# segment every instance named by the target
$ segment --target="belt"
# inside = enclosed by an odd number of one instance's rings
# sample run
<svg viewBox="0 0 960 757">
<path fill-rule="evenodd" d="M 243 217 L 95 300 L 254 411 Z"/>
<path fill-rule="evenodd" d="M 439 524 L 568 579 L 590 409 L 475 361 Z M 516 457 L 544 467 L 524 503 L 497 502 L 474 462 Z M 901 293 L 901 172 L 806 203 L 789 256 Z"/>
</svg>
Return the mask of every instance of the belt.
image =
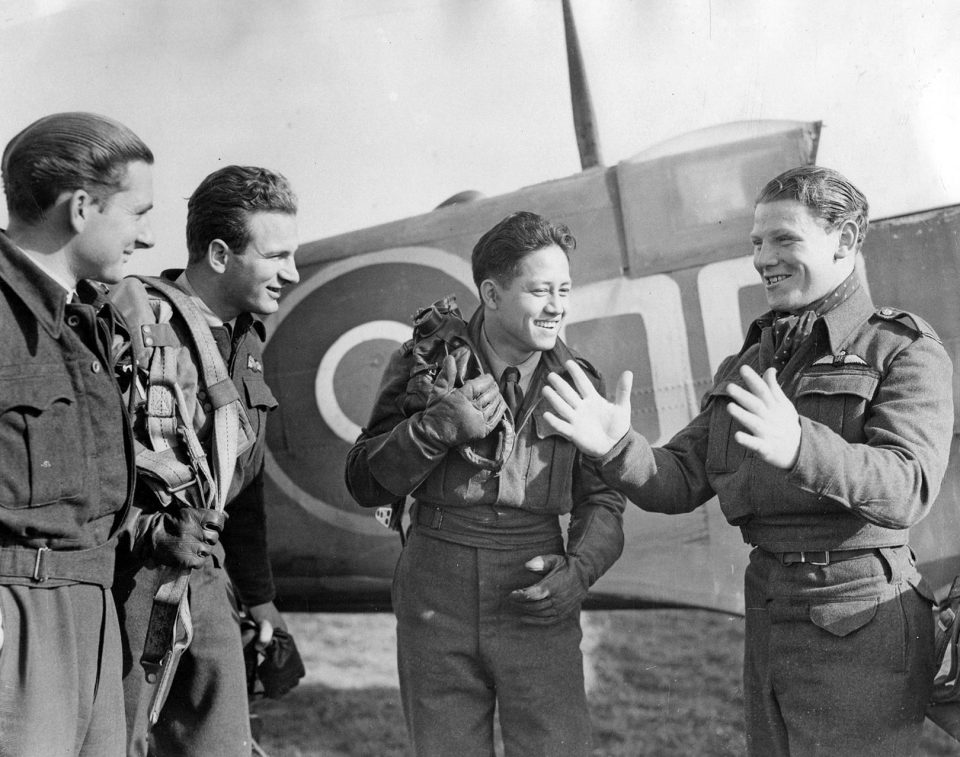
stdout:
<svg viewBox="0 0 960 757">
<path fill-rule="evenodd" d="M 803 564 L 808 564 L 816 566 L 823 566 L 852 559 L 863 556 L 878 554 L 878 548 L 863 548 L 861 549 L 805 551 L 785 552 L 767 552 L 784 565 Z"/>
<path fill-rule="evenodd" d="M 558 514 L 535 513 L 514 507 L 495 507 L 488 505 L 444 508 L 418 501 L 414 506 L 412 517 L 417 526 L 429 532 L 444 532 L 443 539 L 471 546 L 487 546 L 501 549 L 546 541 L 561 536 Z"/>
<path fill-rule="evenodd" d="M 52 550 L 46 547 L 34 548 L 10 545 L 0 545 L 0 584 L 4 583 L 4 578 L 27 578 L 37 585 L 51 579 L 94 584 L 107 588 L 112 587 L 117 543 L 114 538 L 97 547 L 84 550 Z"/>
</svg>

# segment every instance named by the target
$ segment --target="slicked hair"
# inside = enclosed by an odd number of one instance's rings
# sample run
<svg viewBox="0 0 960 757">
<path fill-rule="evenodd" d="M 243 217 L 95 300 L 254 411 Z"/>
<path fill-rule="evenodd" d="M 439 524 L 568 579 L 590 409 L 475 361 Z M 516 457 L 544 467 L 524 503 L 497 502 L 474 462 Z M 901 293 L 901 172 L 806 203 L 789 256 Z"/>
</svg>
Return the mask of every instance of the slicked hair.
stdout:
<svg viewBox="0 0 960 757">
<path fill-rule="evenodd" d="M 556 245 L 568 256 L 576 247 L 576 240 L 566 225 L 549 221 L 538 214 L 527 211 L 519 211 L 507 216 L 482 236 L 473 248 L 471 261 L 473 277 L 478 290 L 485 279 L 493 279 L 503 286 L 509 286 L 520 272 L 522 263 L 526 256 L 541 249 Z"/>
<path fill-rule="evenodd" d="M 786 171 L 767 183 L 757 197 L 756 204 L 792 199 L 800 202 L 816 216 L 825 222 L 830 229 L 837 230 L 845 221 L 854 221 L 858 226 L 857 249 L 863 244 L 869 224 L 869 207 L 865 195 L 836 170 L 818 166 L 803 166 Z"/>
<path fill-rule="evenodd" d="M 276 212 L 296 215 L 298 209 L 297 198 L 288 181 L 283 175 L 261 167 L 229 165 L 207 176 L 189 198 L 186 231 L 189 263 L 197 263 L 205 257 L 210 243 L 216 239 L 223 241 L 234 253 L 241 254 L 250 242 L 249 215 L 258 212 Z"/>
<path fill-rule="evenodd" d="M 129 163 L 139 161 L 152 165 L 155 157 L 145 143 L 126 126 L 105 116 L 83 112 L 66 112 L 49 115 L 36 121 L 17 134 L 6 146 L 0 164 L 9 215 L 31 225 L 40 221 L 62 193 L 83 189 L 101 203 L 123 187 Z"/>
</svg>

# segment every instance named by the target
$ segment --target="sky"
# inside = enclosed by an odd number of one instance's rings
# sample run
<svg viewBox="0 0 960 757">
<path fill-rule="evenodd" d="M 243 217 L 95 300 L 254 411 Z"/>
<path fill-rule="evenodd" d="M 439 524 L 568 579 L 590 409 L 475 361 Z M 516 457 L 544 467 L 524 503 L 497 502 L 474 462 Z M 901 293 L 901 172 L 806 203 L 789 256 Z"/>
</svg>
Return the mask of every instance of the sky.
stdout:
<svg viewBox="0 0 960 757">
<path fill-rule="evenodd" d="M 300 240 L 308 241 L 426 212 L 457 192 L 472 189 L 490 196 L 576 173 L 580 167 L 572 121 L 560 0 L 175 0 L 0 0 L 0 144 L 41 115 L 63 110 L 88 110 L 112 116 L 134 129 L 154 151 L 155 248 L 135 255 L 128 272 L 149 273 L 184 264 L 186 199 L 205 175 L 228 163 L 264 165 L 286 174 L 300 197 Z M 732 121 L 762 119 L 823 120 L 818 163 L 840 169 L 866 193 L 876 218 L 960 202 L 960 3 L 944 0 L 571 0 L 597 120 L 601 157 L 609 166 L 686 132 Z"/>
</svg>

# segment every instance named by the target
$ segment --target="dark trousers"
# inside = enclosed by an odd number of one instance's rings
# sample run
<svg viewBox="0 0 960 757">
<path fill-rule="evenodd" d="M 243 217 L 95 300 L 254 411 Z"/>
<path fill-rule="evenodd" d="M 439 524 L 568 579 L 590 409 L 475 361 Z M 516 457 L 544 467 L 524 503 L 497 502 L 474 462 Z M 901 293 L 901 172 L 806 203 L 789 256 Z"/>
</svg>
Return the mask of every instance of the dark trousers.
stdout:
<svg viewBox="0 0 960 757">
<path fill-rule="evenodd" d="M 123 684 L 127 722 L 127 754 L 131 757 L 142 757 L 148 753 L 160 757 L 250 757 L 251 747 L 246 680 L 239 626 L 225 573 L 208 560 L 203 568 L 192 571 L 189 593 L 194 635 L 191 645 L 183 655 L 158 722 L 147 736 L 149 706 L 154 687 L 146 683 L 140 660 L 157 581 L 156 571 L 142 566 L 135 574 L 120 574 L 115 587 L 124 635 L 124 673 Z"/>
<path fill-rule="evenodd" d="M 507 757 L 581 757 L 590 753 L 590 725 L 584 686 L 579 617 L 572 617 L 548 627 L 525 625 L 508 597 L 510 591 L 537 583 L 538 576 L 524 568 L 524 562 L 537 555 L 563 552 L 559 537 L 540 544 L 502 550 L 480 549 L 438 540 L 414 529 L 399 559 L 393 586 L 393 605 L 397 616 L 398 662 L 402 702 L 415 753 L 420 757 L 487 757 L 493 754 L 493 717 L 497 707 Z"/>
<path fill-rule="evenodd" d="M 42 757 L 78 755 L 84 757 L 118 757 L 123 754 L 123 734 L 120 638 L 114 601 L 108 589 L 84 583 L 47 589 L 13 585 L 0 585 L 0 612 L 4 634 L 0 657 L 0 757 Z"/>
<path fill-rule="evenodd" d="M 745 580 L 746 618 L 744 677 L 748 753 L 756 757 L 805 756 L 910 755 L 917 750 L 933 677 L 933 623 L 930 591 L 921 580 L 908 547 L 896 547 L 821 567 L 806 564 L 782 565 L 776 557 L 756 548 L 751 554 Z"/>
</svg>

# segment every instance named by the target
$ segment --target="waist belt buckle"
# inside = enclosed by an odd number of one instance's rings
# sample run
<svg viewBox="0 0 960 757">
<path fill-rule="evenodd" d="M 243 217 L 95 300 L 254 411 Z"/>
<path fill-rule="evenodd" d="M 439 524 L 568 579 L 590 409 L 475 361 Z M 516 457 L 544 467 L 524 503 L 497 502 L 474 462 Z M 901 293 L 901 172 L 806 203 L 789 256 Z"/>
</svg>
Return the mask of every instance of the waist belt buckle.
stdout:
<svg viewBox="0 0 960 757">
<path fill-rule="evenodd" d="M 805 562 L 811 565 L 818 566 L 828 566 L 831 562 L 831 555 L 829 550 L 821 552 L 813 552 L 809 553 L 801 551 L 800 553 L 801 557 L 801 562 Z M 818 556 L 822 554 L 824 558 L 823 560 L 819 560 L 813 559 L 814 554 Z"/>
<path fill-rule="evenodd" d="M 32 578 L 36 583 L 42 583 L 47 580 L 47 576 L 44 570 L 44 561 L 43 557 L 44 553 L 49 551 L 49 548 L 43 547 L 38 547 Z"/>
</svg>

